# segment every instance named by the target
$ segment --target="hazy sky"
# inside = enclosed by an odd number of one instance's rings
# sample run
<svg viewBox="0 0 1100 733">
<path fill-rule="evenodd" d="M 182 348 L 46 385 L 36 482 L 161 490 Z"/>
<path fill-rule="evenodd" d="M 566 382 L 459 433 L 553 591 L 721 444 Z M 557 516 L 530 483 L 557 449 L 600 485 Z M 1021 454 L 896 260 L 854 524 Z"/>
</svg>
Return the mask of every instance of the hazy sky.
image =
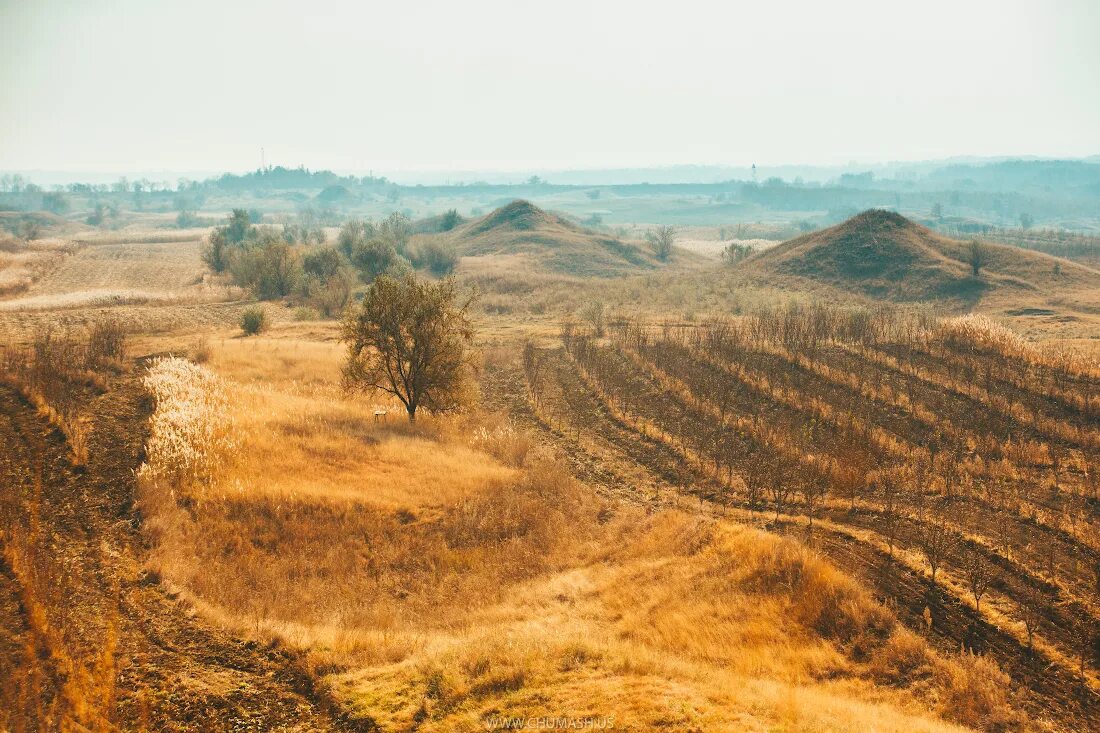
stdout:
<svg viewBox="0 0 1100 733">
<path fill-rule="evenodd" d="M 87 171 L 201 171 L 254 169 L 264 146 L 269 163 L 366 172 L 647 166 L 683 163 L 727 164 L 836 163 L 981 155 L 1081 156 L 1100 153 L 1100 3 L 1093 0 L 912 1 L 714 2 L 482 2 L 280 2 L 0 0 L 0 169 Z"/>
</svg>

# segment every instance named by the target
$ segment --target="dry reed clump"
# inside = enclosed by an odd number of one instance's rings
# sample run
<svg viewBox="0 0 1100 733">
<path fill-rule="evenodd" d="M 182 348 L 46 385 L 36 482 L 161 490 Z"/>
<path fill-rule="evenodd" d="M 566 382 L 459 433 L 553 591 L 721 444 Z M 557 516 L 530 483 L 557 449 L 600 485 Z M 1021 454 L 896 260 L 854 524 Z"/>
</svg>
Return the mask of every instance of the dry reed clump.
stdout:
<svg viewBox="0 0 1100 733">
<path fill-rule="evenodd" d="M 1036 352 L 1033 346 L 1013 331 L 984 315 L 971 313 L 963 316 L 941 320 L 934 328 L 931 335 L 935 339 L 951 345 L 978 349 L 1013 356 L 1034 357 Z"/>
<path fill-rule="evenodd" d="M 33 341 L 28 348 L 9 347 L 0 351 L 0 378 L 23 394 L 35 407 L 38 412 L 62 432 L 69 444 L 73 465 L 82 466 L 89 460 L 88 446 L 92 422 L 86 411 L 86 393 L 100 391 L 104 388 L 103 372 L 121 370 L 126 351 L 127 333 L 117 321 L 108 319 L 93 322 L 85 332 L 56 332 L 50 327 L 35 332 Z"/>
<path fill-rule="evenodd" d="M 475 449 L 490 454 L 507 465 L 519 467 L 523 465 L 528 455 L 535 447 L 535 441 L 528 432 L 517 427 L 507 418 L 490 418 L 475 426 L 469 433 L 469 444 Z"/>
<path fill-rule="evenodd" d="M 154 360 L 142 382 L 155 399 L 156 407 L 150 424 L 150 436 L 146 446 L 146 460 L 137 472 L 142 480 L 176 491 L 186 491 L 189 487 L 210 482 L 220 460 L 232 453 L 236 444 L 231 435 L 228 414 L 228 398 L 220 379 L 207 369 L 177 356 Z"/>
</svg>

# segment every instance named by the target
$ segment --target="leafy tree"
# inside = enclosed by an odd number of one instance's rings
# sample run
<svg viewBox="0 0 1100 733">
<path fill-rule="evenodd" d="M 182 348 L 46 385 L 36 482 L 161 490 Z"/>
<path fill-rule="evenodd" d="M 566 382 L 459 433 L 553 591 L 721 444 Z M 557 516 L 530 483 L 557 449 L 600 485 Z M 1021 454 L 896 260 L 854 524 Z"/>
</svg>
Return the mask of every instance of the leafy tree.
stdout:
<svg viewBox="0 0 1100 733">
<path fill-rule="evenodd" d="M 662 261 L 666 261 L 671 254 L 674 243 L 675 233 L 675 228 L 669 225 L 661 225 L 655 229 L 649 230 L 646 234 L 646 238 L 653 250 L 655 255 Z"/>
<path fill-rule="evenodd" d="M 326 279 L 322 280 L 312 275 L 305 275 L 307 295 L 310 301 L 324 317 L 331 317 L 344 311 L 351 298 L 356 280 L 356 273 L 349 267 L 343 266 Z"/>
<path fill-rule="evenodd" d="M 934 219 L 942 221 L 943 217 L 943 207 L 941 203 L 937 202 L 932 205 L 931 214 Z"/>
<path fill-rule="evenodd" d="M 239 244 L 247 238 L 253 232 L 252 221 L 248 212 L 244 209 L 234 208 L 229 216 L 227 225 L 225 227 L 225 237 L 229 244 Z"/>
<path fill-rule="evenodd" d="M 210 234 L 202 253 L 202 260 L 216 273 L 224 272 L 229 267 L 229 255 L 228 242 L 223 228 L 216 228 Z M 102 211 L 98 214 L 102 218 Z"/>
<path fill-rule="evenodd" d="M 364 244 L 375 235 L 373 223 L 355 219 L 349 219 L 342 227 L 337 238 L 337 247 L 350 259 L 357 245 Z"/>
<path fill-rule="evenodd" d="M 233 253 L 229 259 L 229 270 L 237 283 L 250 289 L 258 299 L 267 300 L 284 297 L 294 292 L 301 282 L 302 267 L 299 255 L 282 237 L 280 233 L 266 226 L 257 231 L 255 238 Z"/>
<path fill-rule="evenodd" d="M 404 254 L 413 231 L 412 224 L 409 218 L 400 212 L 393 212 L 378 226 L 378 233 L 380 237 L 394 247 L 398 253 Z"/>
<path fill-rule="evenodd" d="M 106 208 L 102 202 L 97 202 L 86 218 L 86 223 L 92 226 L 101 226 L 104 222 L 106 214 Z"/>
<path fill-rule="evenodd" d="M 343 380 L 349 389 L 381 391 L 393 395 L 405 406 L 410 422 L 415 421 L 417 410 L 422 407 L 434 412 L 452 411 L 467 403 L 472 389 L 472 363 L 470 345 L 473 335 L 469 314 L 472 297 L 459 303 L 453 278 L 432 282 L 410 275 L 399 280 L 386 276 L 377 277 L 364 296 L 361 307 L 345 316 L 342 337 L 348 348 Z"/>
<path fill-rule="evenodd" d="M 380 238 L 374 238 L 355 245 L 351 254 L 351 262 L 360 272 L 361 277 L 366 281 L 370 281 L 382 274 L 393 270 L 400 263 L 402 259 L 392 244 Z"/>
<path fill-rule="evenodd" d="M 195 211 L 191 210 L 182 210 L 178 212 L 176 219 L 176 225 L 180 228 L 188 228 L 198 226 L 201 222 Z"/>
<path fill-rule="evenodd" d="M 1030 229 L 1034 223 L 1034 219 L 1032 215 L 1026 212 L 1022 212 L 1019 216 L 1020 227 L 1025 230 Z"/>
<path fill-rule="evenodd" d="M 305 273 L 316 277 L 322 280 L 327 280 L 335 275 L 345 263 L 345 259 L 336 247 L 323 247 L 311 251 L 305 254 L 302 265 Z"/>
</svg>

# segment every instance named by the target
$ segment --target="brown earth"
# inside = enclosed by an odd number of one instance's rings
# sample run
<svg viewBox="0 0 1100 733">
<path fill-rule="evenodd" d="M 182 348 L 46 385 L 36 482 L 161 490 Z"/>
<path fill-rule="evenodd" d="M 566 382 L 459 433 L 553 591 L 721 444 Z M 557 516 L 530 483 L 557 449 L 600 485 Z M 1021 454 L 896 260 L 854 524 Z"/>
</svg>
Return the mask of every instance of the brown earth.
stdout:
<svg viewBox="0 0 1100 733">
<path fill-rule="evenodd" d="M 0 680 L 0 728 L 13 731 L 48 730 L 287 731 L 345 730 L 294 653 L 242 641 L 201 622 L 186 605 L 144 570 L 140 512 L 134 507 L 135 469 L 141 462 L 149 404 L 134 376 L 115 376 L 106 392 L 87 396 L 94 416 L 88 466 L 78 469 L 71 465 L 65 440 L 13 389 L 0 385 L 0 496 L 2 555 L 0 559 Z"/>
</svg>

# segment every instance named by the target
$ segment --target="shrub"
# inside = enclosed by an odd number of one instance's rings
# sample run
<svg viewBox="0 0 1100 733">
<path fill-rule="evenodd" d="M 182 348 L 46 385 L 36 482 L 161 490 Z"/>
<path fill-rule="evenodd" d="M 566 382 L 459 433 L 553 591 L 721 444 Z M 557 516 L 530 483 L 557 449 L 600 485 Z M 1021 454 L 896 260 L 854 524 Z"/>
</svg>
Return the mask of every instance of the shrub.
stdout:
<svg viewBox="0 0 1100 733">
<path fill-rule="evenodd" d="M 297 288 L 302 276 L 301 262 L 297 252 L 288 245 L 279 233 L 265 229 L 259 232 L 258 239 L 234 254 L 231 260 L 229 269 L 237 283 L 250 289 L 256 297 L 262 300 L 275 299 L 289 295 Z"/>
<path fill-rule="evenodd" d="M 209 339 L 204 335 L 194 342 L 190 350 L 192 361 L 198 364 L 206 363 L 212 355 L 212 351 Z"/>
<path fill-rule="evenodd" d="M 339 249 L 332 247 L 321 247 L 305 254 L 302 264 L 304 272 L 323 280 L 329 279 L 339 271 L 345 262 Z"/>
<path fill-rule="evenodd" d="M 229 255 L 228 244 L 224 230 L 220 228 L 214 230 L 209 236 L 207 242 L 202 251 L 202 260 L 215 272 L 223 272 L 229 267 Z"/>
<path fill-rule="evenodd" d="M 449 231 L 453 229 L 462 222 L 462 217 L 458 214 L 457 210 L 452 208 L 443 214 L 440 223 L 440 230 L 444 232 Z"/>
<path fill-rule="evenodd" d="M 247 308 L 243 312 L 240 321 L 240 326 L 243 332 L 247 335 L 254 335 L 264 331 L 267 327 L 267 319 L 265 310 L 259 306 L 255 306 Z"/>
<path fill-rule="evenodd" d="M 366 281 L 372 280 L 376 277 L 393 269 L 401 259 L 396 249 L 391 243 L 379 238 L 375 238 L 366 241 L 356 242 L 352 246 L 350 257 L 353 264 L 360 272 L 361 277 Z"/>
<path fill-rule="evenodd" d="M 440 276 L 452 273 L 459 261 L 459 256 L 454 245 L 435 238 L 428 238 L 416 244 L 415 250 L 410 253 L 414 262 L 417 266 L 426 268 L 434 274 Z"/>
<path fill-rule="evenodd" d="M 316 320 L 320 314 L 312 308 L 303 306 L 295 309 L 294 314 L 294 320 L 299 322 Z"/>
<path fill-rule="evenodd" d="M 126 332 L 118 321 L 111 319 L 104 319 L 93 324 L 89 330 L 86 357 L 86 367 L 90 369 L 96 369 L 111 363 L 118 363 L 125 357 L 126 339 Z"/>
</svg>

